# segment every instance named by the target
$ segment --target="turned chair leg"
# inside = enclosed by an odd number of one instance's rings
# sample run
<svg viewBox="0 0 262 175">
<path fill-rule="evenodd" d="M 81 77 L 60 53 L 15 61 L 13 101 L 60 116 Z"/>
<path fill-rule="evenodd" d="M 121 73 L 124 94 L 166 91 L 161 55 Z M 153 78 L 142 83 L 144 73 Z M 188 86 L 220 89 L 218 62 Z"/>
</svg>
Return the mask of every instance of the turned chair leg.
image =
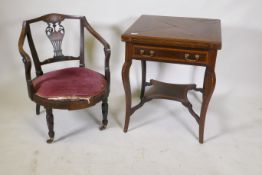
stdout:
<svg viewBox="0 0 262 175">
<path fill-rule="evenodd" d="M 40 113 L 40 105 L 38 104 L 36 104 L 36 114 L 39 115 Z"/>
<path fill-rule="evenodd" d="M 103 101 L 102 99 L 102 113 L 103 117 L 102 124 L 100 127 L 100 130 L 104 130 L 106 127 L 108 123 L 107 117 L 108 113 L 108 100 L 106 97 Z"/>
<path fill-rule="evenodd" d="M 52 108 L 46 108 L 46 119 L 48 128 L 48 132 L 49 138 L 47 141 L 47 143 L 52 143 L 54 139 L 55 133 L 53 129 L 54 129 L 54 121 L 53 117 Z"/>
</svg>

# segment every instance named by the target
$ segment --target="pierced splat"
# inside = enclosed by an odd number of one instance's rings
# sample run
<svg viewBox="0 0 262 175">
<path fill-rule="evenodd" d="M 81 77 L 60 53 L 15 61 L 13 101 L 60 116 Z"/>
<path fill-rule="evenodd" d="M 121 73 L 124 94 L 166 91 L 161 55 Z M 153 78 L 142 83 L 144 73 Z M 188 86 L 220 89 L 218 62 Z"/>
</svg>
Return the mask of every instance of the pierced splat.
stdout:
<svg viewBox="0 0 262 175">
<path fill-rule="evenodd" d="M 61 22 L 47 22 L 48 25 L 46 29 L 46 34 L 51 42 L 53 46 L 54 50 L 54 57 L 63 56 L 61 46 L 65 31 L 63 25 L 62 27 Z"/>
</svg>

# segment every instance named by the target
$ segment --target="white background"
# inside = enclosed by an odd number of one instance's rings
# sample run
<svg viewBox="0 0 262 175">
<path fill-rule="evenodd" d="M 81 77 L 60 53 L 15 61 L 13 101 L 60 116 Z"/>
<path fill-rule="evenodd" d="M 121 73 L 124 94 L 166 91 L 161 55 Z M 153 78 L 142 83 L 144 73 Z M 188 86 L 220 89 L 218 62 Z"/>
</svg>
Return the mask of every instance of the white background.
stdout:
<svg viewBox="0 0 262 175">
<path fill-rule="evenodd" d="M 62 174 L 66 172 L 70 174 L 209 174 L 262 174 L 262 102 L 262 68 L 262 10 L 262 1 L 258 0 L 186 0 L 182 1 L 174 0 L 98 0 L 94 1 L 82 0 L 47 0 L 43 1 L 37 0 L 20 1 L 16 0 L 1 0 L 0 5 L 0 115 L 0 174 Z M 216 68 L 217 84 L 210 106 L 207 118 L 206 136 L 207 142 L 203 145 L 199 145 L 196 138 L 198 129 L 180 104 L 170 107 L 175 103 L 161 101 L 147 105 L 136 113 L 130 124 L 132 131 L 125 135 L 122 131 L 124 119 L 124 93 L 121 80 L 121 68 L 124 58 L 124 44 L 121 40 L 121 34 L 142 14 L 173 16 L 214 18 L 221 19 L 222 25 L 222 50 L 218 51 Z M 57 134 L 62 139 L 51 146 L 46 144 L 42 141 L 46 138 L 46 129 L 43 112 L 37 121 L 34 117 L 34 105 L 27 96 L 23 65 L 17 47 L 17 43 L 23 20 L 37 17 L 52 12 L 86 16 L 91 25 L 111 44 L 112 50 L 111 64 L 112 78 L 112 87 L 110 99 L 109 129 L 102 133 L 98 132 L 95 127 L 96 121 L 86 126 L 92 129 L 85 131 L 79 131 L 78 120 L 88 118 L 89 112 L 77 111 L 72 112 L 62 111 L 55 111 L 54 115 L 57 116 Z M 203 70 L 199 68 L 195 69 L 191 67 L 150 63 L 148 69 L 150 77 L 172 82 L 194 82 L 201 83 Z M 89 66 L 102 70 L 102 55 L 96 54 L 102 47 L 96 42 L 90 57 L 98 57 Z M 132 89 L 136 91 L 139 86 L 140 64 L 135 62 L 131 72 Z M 96 120 L 100 120 L 100 107 L 91 108 Z M 70 45 L 64 44 L 62 49 L 70 51 Z M 158 114 L 167 119 L 158 121 Z M 42 45 L 49 45 L 47 39 Z M 174 115 L 180 118 L 174 121 Z M 65 126 L 73 129 L 68 131 Z M 42 49 L 43 55 L 47 51 Z M 44 33 L 44 29 L 38 33 Z M 167 109 L 172 113 L 166 113 Z M 61 115 L 69 117 L 62 118 Z"/>
</svg>

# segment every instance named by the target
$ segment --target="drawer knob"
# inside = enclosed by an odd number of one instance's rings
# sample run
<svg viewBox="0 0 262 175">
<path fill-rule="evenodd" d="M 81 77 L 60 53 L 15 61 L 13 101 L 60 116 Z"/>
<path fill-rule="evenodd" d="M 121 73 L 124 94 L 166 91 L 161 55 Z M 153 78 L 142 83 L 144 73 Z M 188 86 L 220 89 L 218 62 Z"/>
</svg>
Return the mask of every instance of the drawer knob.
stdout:
<svg viewBox="0 0 262 175">
<path fill-rule="evenodd" d="M 195 58 L 197 61 L 200 57 L 200 55 L 196 54 L 195 57 Z"/>
<path fill-rule="evenodd" d="M 150 50 L 149 54 L 150 52 L 150 56 L 154 56 L 155 52 L 152 50 Z"/>
<path fill-rule="evenodd" d="M 189 59 L 190 54 L 186 53 L 185 55 L 185 59 Z"/>
</svg>

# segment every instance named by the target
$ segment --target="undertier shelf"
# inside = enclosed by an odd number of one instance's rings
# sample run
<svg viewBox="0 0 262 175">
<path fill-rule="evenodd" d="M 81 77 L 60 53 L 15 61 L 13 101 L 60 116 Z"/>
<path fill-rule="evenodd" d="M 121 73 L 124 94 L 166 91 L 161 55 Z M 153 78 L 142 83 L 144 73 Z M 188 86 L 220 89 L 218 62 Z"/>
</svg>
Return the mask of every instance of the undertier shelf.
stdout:
<svg viewBox="0 0 262 175">
<path fill-rule="evenodd" d="M 144 105 L 144 103 L 145 103 L 153 99 L 163 99 L 174 100 L 180 102 L 186 107 L 187 107 L 192 116 L 195 118 L 198 123 L 199 123 L 199 118 L 198 114 L 196 114 L 192 107 L 192 105 L 189 101 L 187 97 L 187 94 L 189 90 L 194 90 L 202 92 L 204 90 L 201 88 L 196 88 L 196 84 L 173 84 L 162 82 L 155 80 L 150 80 L 150 82 L 146 84 L 147 88 L 144 96 L 141 100 L 140 103 L 135 106 L 131 108 L 131 114 L 132 114 L 138 109 Z"/>
</svg>

